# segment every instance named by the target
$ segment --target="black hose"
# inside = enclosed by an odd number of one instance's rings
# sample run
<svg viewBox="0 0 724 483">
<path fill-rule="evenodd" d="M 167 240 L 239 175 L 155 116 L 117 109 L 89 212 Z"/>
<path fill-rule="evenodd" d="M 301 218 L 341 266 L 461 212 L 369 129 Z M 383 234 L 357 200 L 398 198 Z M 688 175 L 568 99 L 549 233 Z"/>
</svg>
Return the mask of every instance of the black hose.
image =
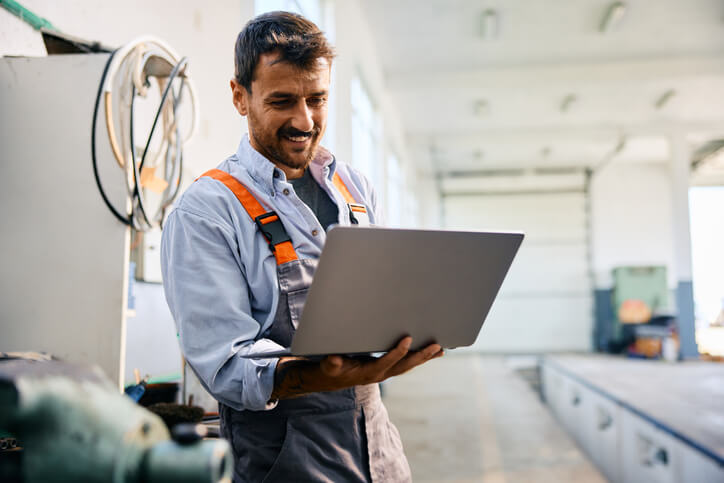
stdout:
<svg viewBox="0 0 724 483">
<path fill-rule="evenodd" d="M 104 202 L 115 217 L 125 225 L 131 225 L 131 215 L 123 216 L 111 203 L 106 194 L 101 182 L 98 170 L 96 151 L 96 130 L 98 113 L 104 84 L 110 66 L 113 58 L 117 51 L 115 49 L 110 55 L 108 60 L 105 65 L 99 86 L 96 98 L 92 121 L 91 140 L 91 153 L 94 176 L 97 186 Z"/>
<path fill-rule="evenodd" d="M 131 83 L 130 123 L 130 131 L 131 159 L 134 184 L 133 199 L 132 203 L 138 202 L 138 207 L 146 223 L 150 226 L 151 224 L 146 214 L 139 185 L 140 173 L 139 167 L 136 162 L 134 134 L 134 108 L 136 93 L 135 84 Z M 140 227 L 133 227 L 137 229 Z"/>
<path fill-rule="evenodd" d="M 103 187 L 99 174 L 96 147 L 96 133 L 97 121 L 103 89 L 108 71 L 117 50 L 113 50 L 104 68 L 96 97 L 92 122 L 91 143 L 91 154 L 95 181 L 104 202 L 115 217 L 124 224 L 138 229 L 133 215 L 136 204 L 146 224 L 151 227 L 151 222 L 146 212 L 140 185 L 140 173 L 144 165 L 151 141 L 168 96 L 172 92 L 174 115 L 180 98 L 180 92 L 178 98 L 172 88 L 175 79 L 188 62 L 186 57 L 182 58 L 174 67 L 170 73 L 151 127 L 140 162 L 136 164 L 136 159 L 134 135 L 134 103 L 136 95 L 135 85 L 131 84 L 130 131 L 131 157 L 134 186 L 132 196 L 132 212 L 124 216 L 110 201 Z M 179 140 L 177 140 L 176 155 L 178 162 L 178 175 L 172 178 L 177 178 L 172 196 L 166 200 L 162 200 L 162 205 L 159 211 L 163 215 L 167 206 L 171 203 L 178 193 L 182 171 L 182 161 L 183 157 Z M 182 91 L 184 79 L 182 79 L 181 89 Z M 177 129 L 177 138 L 181 132 Z"/>
<path fill-rule="evenodd" d="M 135 94 L 135 86 L 132 87 L 131 106 L 130 112 L 131 152 L 133 165 L 134 185 L 134 191 L 133 196 L 138 202 L 139 209 L 146 223 L 150 226 L 151 224 L 146 212 L 139 183 L 140 176 L 140 172 L 143 168 L 150 144 L 160 117 L 169 94 L 172 90 L 173 82 L 181 70 L 188 62 L 186 57 L 183 57 L 174 67 L 170 73 L 151 127 L 141 159 L 140 164 L 136 165 L 135 150 L 135 146 L 133 138 L 133 117 Z"/>
<path fill-rule="evenodd" d="M 161 98 L 161 100 L 158 108 L 145 146 L 140 165 L 141 170 L 144 164 L 147 152 L 159 118 L 169 93 L 171 90 L 173 81 L 180 71 L 187 63 L 187 58 L 183 57 L 174 67 L 169 75 L 168 81 Z"/>
</svg>

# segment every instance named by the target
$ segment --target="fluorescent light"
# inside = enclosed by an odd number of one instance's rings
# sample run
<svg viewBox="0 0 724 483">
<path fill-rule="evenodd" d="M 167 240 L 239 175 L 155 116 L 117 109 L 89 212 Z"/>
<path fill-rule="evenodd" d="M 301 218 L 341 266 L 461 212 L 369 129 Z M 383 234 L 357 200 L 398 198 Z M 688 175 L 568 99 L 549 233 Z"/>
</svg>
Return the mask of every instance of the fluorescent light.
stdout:
<svg viewBox="0 0 724 483">
<path fill-rule="evenodd" d="M 662 94 L 655 102 L 654 105 L 657 110 L 662 109 L 670 100 L 670 99 L 676 95 L 676 90 L 672 89 L 669 89 Z"/>
<path fill-rule="evenodd" d="M 560 107 L 561 112 L 567 112 L 571 107 L 577 100 L 577 96 L 574 94 L 568 94 L 562 101 Z"/>
<path fill-rule="evenodd" d="M 489 114 L 490 108 L 488 101 L 484 99 L 479 99 L 474 102 L 473 111 L 476 116 L 483 116 Z"/>
<path fill-rule="evenodd" d="M 482 39 L 487 40 L 491 40 L 496 38 L 498 34 L 498 15 L 496 11 L 492 9 L 487 9 L 481 13 L 479 22 L 479 34 Z"/>
<path fill-rule="evenodd" d="M 613 155 L 615 155 L 619 154 L 623 151 L 627 144 L 628 139 L 627 138 L 624 134 L 621 134 L 618 140 L 616 145 L 613 150 Z"/>
<path fill-rule="evenodd" d="M 622 2 L 618 1 L 611 4 L 606 11 L 600 25 L 600 31 L 603 33 L 607 33 L 616 29 L 625 15 L 626 9 L 626 4 Z"/>
</svg>

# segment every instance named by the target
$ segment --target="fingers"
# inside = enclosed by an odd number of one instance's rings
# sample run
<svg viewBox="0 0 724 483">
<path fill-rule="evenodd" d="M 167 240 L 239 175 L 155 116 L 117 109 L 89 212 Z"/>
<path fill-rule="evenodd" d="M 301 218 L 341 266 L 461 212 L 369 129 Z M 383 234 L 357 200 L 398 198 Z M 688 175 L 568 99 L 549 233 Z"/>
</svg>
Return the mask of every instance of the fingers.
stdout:
<svg viewBox="0 0 724 483">
<path fill-rule="evenodd" d="M 337 355 L 331 355 L 324 358 L 320 364 L 321 371 L 329 377 L 334 378 L 345 387 L 355 385 L 382 381 L 390 377 L 404 373 L 415 367 L 435 358 L 441 357 L 444 352 L 439 344 L 431 344 L 417 352 L 410 352 L 412 338 L 408 336 L 400 340 L 396 347 L 391 350 L 381 358 L 372 360 L 349 358 Z"/>
<path fill-rule="evenodd" d="M 406 336 L 398 342 L 397 346 L 382 357 L 376 360 L 373 364 L 374 368 L 382 372 L 385 372 L 394 366 L 408 354 L 412 341 L 412 337 Z"/>
<path fill-rule="evenodd" d="M 436 357 L 443 352 L 442 347 L 438 344 L 431 344 L 418 352 L 421 356 L 422 362 L 429 360 Z"/>
<path fill-rule="evenodd" d="M 415 367 L 435 358 L 441 357 L 444 353 L 440 345 L 436 344 L 432 344 L 419 351 L 411 354 L 398 362 L 394 367 L 390 368 L 388 376 L 400 375 L 410 370 Z"/>
</svg>

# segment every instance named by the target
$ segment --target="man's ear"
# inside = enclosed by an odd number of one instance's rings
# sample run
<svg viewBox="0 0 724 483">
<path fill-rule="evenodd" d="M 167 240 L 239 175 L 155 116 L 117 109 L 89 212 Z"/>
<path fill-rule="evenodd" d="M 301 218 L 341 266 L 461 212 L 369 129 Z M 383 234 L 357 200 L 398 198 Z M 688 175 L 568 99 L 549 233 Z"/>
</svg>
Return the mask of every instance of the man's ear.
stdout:
<svg viewBox="0 0 724 483">
<path fill-rule="evenodd" d="M 249 94 L 245 87 L 238 83 L 235 79 L 230 79 L 230 85 L 232 93 L 232 101 L 235 107 L 241 116 L 245 116 L 248 114 L 248 110 Z"/>
</svg>

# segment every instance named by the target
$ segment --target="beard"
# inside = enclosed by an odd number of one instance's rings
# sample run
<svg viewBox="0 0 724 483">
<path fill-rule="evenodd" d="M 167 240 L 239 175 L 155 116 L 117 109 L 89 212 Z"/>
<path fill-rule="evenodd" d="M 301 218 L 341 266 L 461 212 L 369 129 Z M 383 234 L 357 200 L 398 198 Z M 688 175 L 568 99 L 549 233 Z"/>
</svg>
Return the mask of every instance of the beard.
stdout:
<svg viewBox="0 0 724 483">
<path fill-rule="evenodd" d="M 274 163 L 294 169 L 301 169 L 306 168 L 316 154 L 317 148 L 319 144 L 322 130 L 319 126 L 315 124 L 311 131 L 305 132 L 290 126 L 284 126 L 280 128 L 275 132 L 270 132 L 256 128 L 262 124 L 249 112 L 249 127 L 250 135 L 261 150 L 261 154 Z M 310 140 L 308 146 L 300 150 L 294 150 L 290 152 L 290 149 L 284 146 L 284 137 L 308 137 Z"/>
</svg>

